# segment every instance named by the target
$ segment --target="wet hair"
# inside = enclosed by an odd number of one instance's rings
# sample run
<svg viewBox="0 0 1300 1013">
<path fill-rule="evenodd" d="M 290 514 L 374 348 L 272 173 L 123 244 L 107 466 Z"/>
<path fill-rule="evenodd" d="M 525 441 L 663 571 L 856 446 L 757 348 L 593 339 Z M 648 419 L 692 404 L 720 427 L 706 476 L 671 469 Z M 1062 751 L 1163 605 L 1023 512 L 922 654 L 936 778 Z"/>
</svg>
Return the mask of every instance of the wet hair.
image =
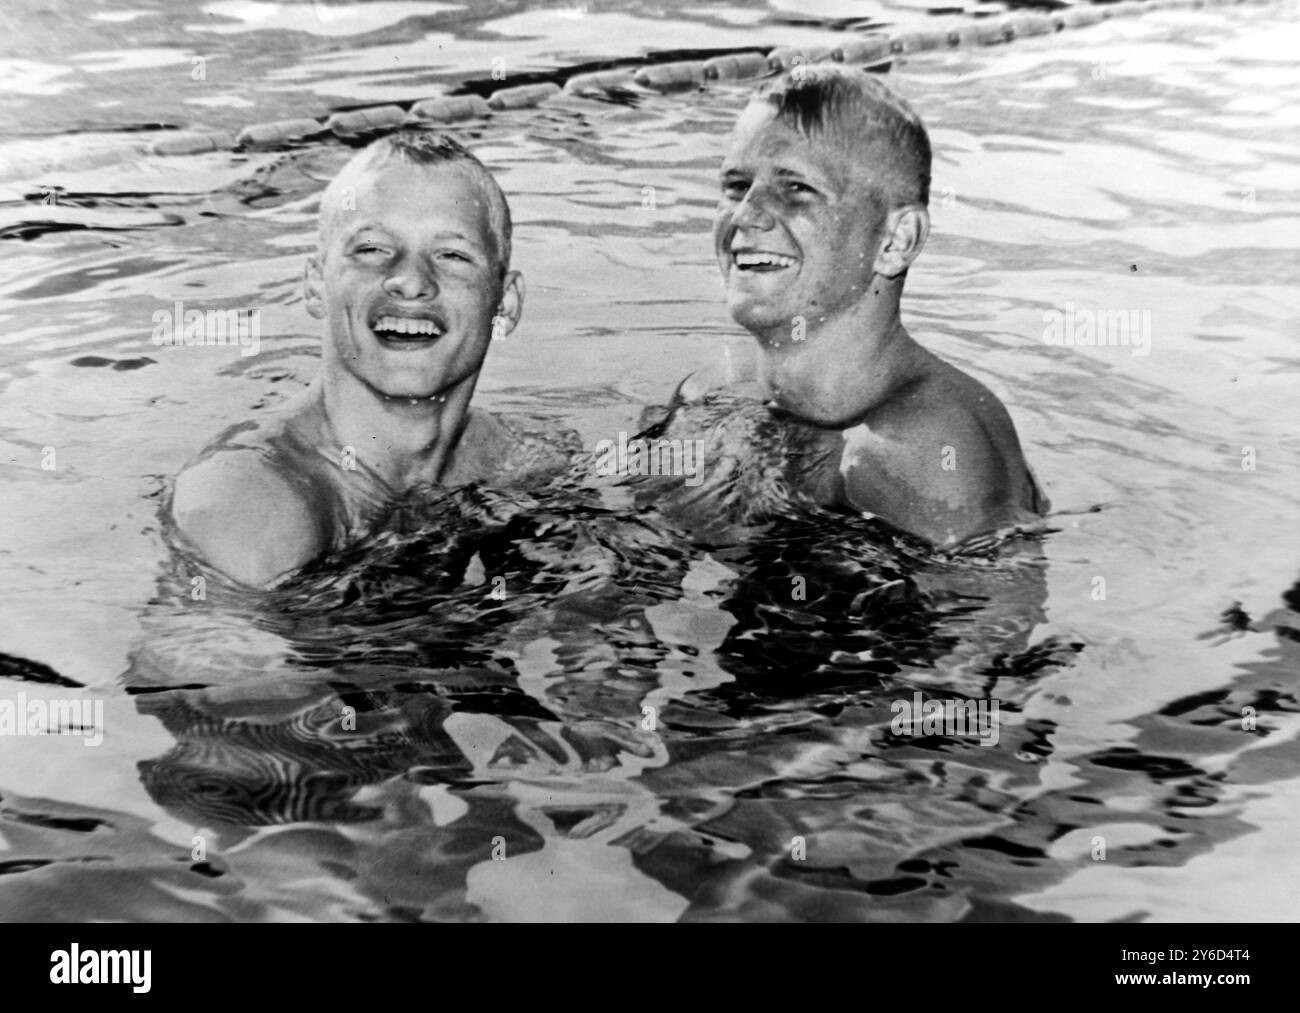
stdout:
<svg viewBox="0 0 1300 1013">
<path fill-rule="evenodd" d="M 320 244 L 324 248 L 327 232 L 332 226 L 332 210 L 338 203 L 336 191 L 343 185 L 340 181 L 361 169 L 374 167 L 395 159 L 417 166 L 432 167 L 447 165 L 459 166 L 469 174 L 476 187 L 485 199 L 490 229 L 494 241 L 499 272 L 504 275 L 510 264 L 512 241 L 512 220 L 505 194 L 492 174 L 475 155 L 453 138 L 433 131 L 405 129 L 383 137 L 371 143 L 348 162 L 326 189 L 321 199 Z"/>
<path fill-rule="evenodd" d="M 918 114 L 872 74 L 862 69 L 833 65 L 804 65 L 772 81 L 759 92 L 753 101 L 768 104 L 775 110 L 777 118 L 809 139 L 825 137 L 856 153 L 871 149 L 880 159 L 879 196 L 889 210 L 906 204 L 928 205 L 931 171 L 931 148 L 928 134 Z"/>
</svg>

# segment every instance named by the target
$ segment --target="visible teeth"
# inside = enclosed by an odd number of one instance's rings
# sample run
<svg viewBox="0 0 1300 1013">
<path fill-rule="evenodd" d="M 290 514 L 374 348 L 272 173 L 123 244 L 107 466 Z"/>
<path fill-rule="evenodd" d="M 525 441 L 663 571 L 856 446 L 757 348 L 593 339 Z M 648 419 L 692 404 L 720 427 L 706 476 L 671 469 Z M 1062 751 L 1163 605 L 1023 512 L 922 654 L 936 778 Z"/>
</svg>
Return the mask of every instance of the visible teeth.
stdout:
<svg viewBox="0 0 1300 1013">
<path fill-rule="evenodd" d="M 434 322 L 426 319 L 385 316 L 379 319 L 374 326 L 374 330 L 392 332 L 404 334 L 421 334 L 430 335 L 438 333 L 438 329 Z"/>
<path fill-rule="evenodd" d="M 797 262 L 794 258 L 775 253 L 762 251 L 758 252 L 738 252 L 733 255 L 737 266 L 743 268 L 762 266 L 769 266 L 788 267 L 792 266 Z"/>
</svg>

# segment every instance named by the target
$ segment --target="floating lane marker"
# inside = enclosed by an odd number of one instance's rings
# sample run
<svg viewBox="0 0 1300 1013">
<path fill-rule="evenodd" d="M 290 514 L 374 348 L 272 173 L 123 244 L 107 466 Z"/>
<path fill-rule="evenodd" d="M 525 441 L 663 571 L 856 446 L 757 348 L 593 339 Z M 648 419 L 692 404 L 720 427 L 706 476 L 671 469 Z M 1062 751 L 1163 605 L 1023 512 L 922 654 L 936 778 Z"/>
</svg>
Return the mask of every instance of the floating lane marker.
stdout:
<svg viewBox="0 0 1300 1013">
<path fill-rule="evenodd" d="M 233 140 L 223 131 L 197 129 L 167 132 L 139 150 L 155 155 L 194 155 L 223 150 L 285 145 L 328 132 L 342 138 L 384 131 L 406 125 L 441 124 L 491 116 L 495 112 L 536 107 L 562 91 L 591 99 L 634 85 L 662 93 L 693 90 L 714 82 L 752 81 L 802 65 L 832 61 L 878 69 L 885 69 L 896 56 L 943 49 L 953 46 L 988 46 L 1159 10 L 1188 10 L 1245 3 L 1268 4 L 1275 0 L 1120 0 L 1108 3 L 1077 3 L 1050 12 L 1022 11 L 984 17 L 931 20 L 931 26 L 853 35 L 836 47 L 781 47 L 767 51 L 742 51 L 699 61 L 650 63 L 571 75 L 563 83 L 545 82 L 502 88 L 486 99 L 476 95 L 441 96 L 416 102 L 408 112 L 394 104 L 334 113 L 323 122 L 308 117 L 249 125 Z M 54 166 L 60 170 L 96 166 L 122 159 L 121 150 L 87 152 Z M 8 168 L 26 170 L 18 175 L 36 175 L 37 163 L 29 160 Z"/>
<path fill-rule="evenodd" d="M 447 122 L 489 116 L 491 111 L 486 101 L 481 96 L 470 95 L 466 96 L 442 97 L 428 99 L 415 103 L 410 112 L 409 120 L 433 122 Z"/>
<path fill-rule="evenodd" d="M 1012 15 L 1007 20 L 1016 38 L 1021 38 L 1053 33 L 1059 30 L 1060 24 L 1049 15 L 1032 12 Z"/>
<path fill-rule="evenodd" d="M 1087 7 L 1072 7 L 1061 13 L 1065 26 L 1072 28 L 1093 25 L 1105 20 L 1105 15 L 1099 8 Z"/>
<path fill-rule="evenodd" d="M 947 48 L 950 44 L 949 33 L 942 29 L 930 29 L 926 30 L 903 32 L 892 36 L 890 40 L 891 52 L 898 54 L 907 54 Z"/>
<path fill-rule="evenodd" d="M 338 137 L 350 137 L 375 131 L 402 126 L 406 118 L 406 112 L 398 105 L 385 105 L 346 112 L 335 113 L 327 119 L 325 126 Z"/>
<path fill-rule="evenodd" d="M 881 34 L 867 36 L 848 42 L 832 51 L 832 58 L 848 64 L 867 65 L 890 61 L 893 52 L 890 37 Z"/>
<path fill-rule="evenodd" d="M 560 85 L 550 82 L 545 82 L 502 89 L 495 92 L 489 97 L 486 104 L 492 110 L 499 111 L 534 107 L 561 91 Z"/>
<path fill-rule="evenodd" d="M 322 132 L 323 128 L 320 122 L 314 119 L 301 118 L 251 125 L 243 129 L 237 137 L 235 142 L 242 147 L 269 146 L 291 142 Z"/>
<path fill-rule="evenodd" d="M 150 153 L 154 155 L 178 155 L 197 154 L 221 150 L 228 150 L 234 146 L 234 138 L 227 132 L 179 131 L 156 139 L 150 146 Z"/>
<path fill-rule="evenodd" d="M 770 71 L 768 58 L 759 52 L 735 54 L 712 58 L 703 62 L 705 80 L 728 81 L 749 80 L 766 76 Z"/>
<path fill-rule="evenodd" d="M 836 50 L 829 47 L 779 47 L 768 54 L 769 67 L 774 71 L 782 71 L 790 68 L 798 64 L 810 64 L 822 62 L 832 59 L 832 55 Z"/>
<path fill-rule="evenodd" d="M 661 92 L 683 90 L 702 86 L 705 81 L 704 64 L 699 61 L 685 61 L 644 67 L 636 72 L 633 79 L 638 85 Z"/>
<path fill-rule="evenodd" d="M 1010 33 L 1007 25 L 1003 19 L 984 19 L 958 27 L 949 32 L 949 38 L 952 44 L 965 46 L 980 45 L 995 45 L 1009 41 Z"/>
<path fill-rule="evenodd" d="M 564 87 L 566 91 L 581 96 L 599 94 L 618 88 L 625 88 L 633 83 L 636 68 L 623 68 L 575 75 L 567 80 Z"/>
</svg>

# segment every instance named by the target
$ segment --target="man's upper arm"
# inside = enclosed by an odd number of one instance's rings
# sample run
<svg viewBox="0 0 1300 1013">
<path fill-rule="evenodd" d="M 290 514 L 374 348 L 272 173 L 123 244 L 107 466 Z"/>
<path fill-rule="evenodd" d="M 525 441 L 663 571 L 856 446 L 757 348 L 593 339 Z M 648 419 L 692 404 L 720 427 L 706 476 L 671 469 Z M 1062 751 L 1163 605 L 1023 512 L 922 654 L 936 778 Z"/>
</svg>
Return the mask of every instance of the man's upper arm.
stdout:
<svg viewBox="0 0 1300 1013">
<path fill-rule="evenodd" d="M 939 544 L 955 543 L 1015 521 L 1007 465 L 993 444 L 978 431 L 950 435 L 948 443 L 935 439 L 906 443 L 873 434 L 858 434 L 846 447 L 843 470 L 846 496 L 853 507 L 870 512 L 900 528 Z"/>
<path fill-rule="evenodd" d="M 182 473 L 176 481 L 172 512 L 180 531 L 210 565 L 242 584 L 262 587 L 311 560 L 324 547 L 311 510 L 300 494 L 253 451 L 221 452 Z"/>
</svg>

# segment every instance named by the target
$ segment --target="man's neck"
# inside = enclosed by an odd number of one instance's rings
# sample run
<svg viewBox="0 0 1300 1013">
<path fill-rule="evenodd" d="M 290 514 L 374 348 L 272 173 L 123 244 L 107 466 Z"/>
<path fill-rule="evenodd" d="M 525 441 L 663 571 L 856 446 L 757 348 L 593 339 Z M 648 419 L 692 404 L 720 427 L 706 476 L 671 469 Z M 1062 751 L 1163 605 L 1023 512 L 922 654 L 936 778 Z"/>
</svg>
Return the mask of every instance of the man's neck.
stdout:
<svg viewBox="0 0 1300 1013">
<path fill-rule="evenodd" d="M 862 420 L 923 373 L 932 356 L 912 339 L 901 323 L 898 306 L 901 283 L 877 278 L 870 296 L 838 315 L 807 323 L 807 330 L 802 340 L 792 340 L 788 332 L 771 340 L 760 339 L 761 376 L 775 403 L 804 421 L 827 428 L 844 428 Z"/>
<path fill-rule="evenodd" d="M 469 406 L 477 378 L 473 377 L 433 398 L 410 399 L 386 397 L 347 371 L 326 366 L 317 382 L 316 391 L 328 429 L 342 451 L 351 446 L 358 468 L 363 467 L 399 492 L 421 483 L 436 484 L 451 464 L 456 448 L 469 419 Z"/>
</svg>

